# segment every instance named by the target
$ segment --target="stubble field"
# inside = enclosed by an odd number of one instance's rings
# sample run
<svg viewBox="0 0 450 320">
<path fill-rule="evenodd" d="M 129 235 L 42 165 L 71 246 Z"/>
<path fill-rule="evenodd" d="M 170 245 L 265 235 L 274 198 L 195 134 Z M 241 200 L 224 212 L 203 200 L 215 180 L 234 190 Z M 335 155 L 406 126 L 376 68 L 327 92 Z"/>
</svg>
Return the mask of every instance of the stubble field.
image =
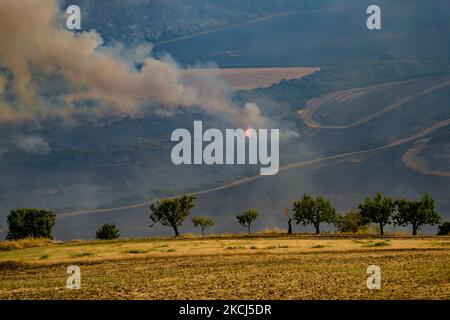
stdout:
<svg viewBox="0 0 450 320">
<path fill-rule="evenodd" d="M 5 246 L 0 253 L 0 299 L 450 299 L 450 241 L 449 237 L 433 238 L 406 238 L 338 237 L 290 236 L 274 235 L 270 236 L 229 236 L 201 238 L 128 240 L 104 242 L 80 242 L 60 244 L 46 244 L 36 247 L 6 251 Z M 382 286 L 380 290 L 369 291 L 366 286 L 367 267 L 374 264 L 380 266 L 382 273 Z M 81 290 L 66 289 L 66 268 L 73 263 L 81 268 Z"/>
</svg>

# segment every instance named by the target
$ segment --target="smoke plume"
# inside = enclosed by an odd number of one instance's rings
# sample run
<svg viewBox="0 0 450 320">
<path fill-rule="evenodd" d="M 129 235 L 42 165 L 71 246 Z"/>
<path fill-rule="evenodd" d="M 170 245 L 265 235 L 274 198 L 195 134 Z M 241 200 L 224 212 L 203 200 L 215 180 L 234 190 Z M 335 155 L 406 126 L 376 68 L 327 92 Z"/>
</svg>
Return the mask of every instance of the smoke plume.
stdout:
<svg viewBox="0 0 450 320">
<path fill-rule="evenodd" d="M 28 136 L 20 135 L 16 137 L 15 138 L 15 143 L 18 150 L 20 150 L 29 154 L 42 155 L 48 154 L 51 152 L 51 148 L 49 146 L 46 141 L 44 141 L 41 137 L 37 136 Z"/>
<path fill-rule="evenodd" d="M 40 120 L 55 117 L 71 120 L 78 115 L 97 117 L 129 115 L 139 115 L 148 110 L 170 114 L 178 107 L 198 107 L 212 113 L 222 113 L 243 123 L 245 114 L 234 107 L 230 101 L 229 91 L 220 86 L 211 86 L 209 82 L 189 82 L 183 76 L 181 71 L 170 57 L 159 59 L 151 57 L 152 45 L 143 45 L 133 49 L 126 49 L 119 45 L 108 47 L 104 46 L 101 36 L 94 31 L 75 33 L 64 28 L 65 16 L 59 9 L 57 0 L 0 0 L 0 123 L 10 123 Z M 257 106 L 251 106 L 250 114 L 255 115 Z"/>
</svg>

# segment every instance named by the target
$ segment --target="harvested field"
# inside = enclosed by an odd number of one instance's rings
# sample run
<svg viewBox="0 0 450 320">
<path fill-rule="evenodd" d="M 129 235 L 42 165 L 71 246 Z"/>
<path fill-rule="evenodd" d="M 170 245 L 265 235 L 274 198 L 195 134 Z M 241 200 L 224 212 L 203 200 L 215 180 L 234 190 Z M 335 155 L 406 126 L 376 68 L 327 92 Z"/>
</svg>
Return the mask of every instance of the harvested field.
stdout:
<svg viewBox="0 0 450 320">
<path fill-rule="evenodd" d="M 221 79 L 233 89 L 238 90 L 242 89 L 247 90 L 258 88 L 266 87 L 279 82 L 282 80 L 289 80 L 299 78 L 317 71 L 321 68 L 299 67 L 284 67 L 282 68 L 234 68 L 212 69 L 192 69 L 184 70 L 183 75 L 189 79 L 189 81 L 203 81 L 209 77 L 215 76 L 219 79 Z"/>
<path fill-rule="evenodd" d="M 0 252 L 0 299 L 6 299 L 450 299 L 450 293 L 450 238 L 427 238 L 327 237 L 285 236 L 263 237 L 228 236 L 220 237 L 184 239 L 157 239 L 99 242 L 84 242 L 50 245 L 25 249 Z M 382 271 L 382 289 L 377 291 L 369 291 L 366 286 L 366 269 L 373 264 L 380 266 Z M 82 285 L 81 290 L 70 290 L 65 287 L 66 269 L 72 263 L 81 267 Z"/>
</svg>

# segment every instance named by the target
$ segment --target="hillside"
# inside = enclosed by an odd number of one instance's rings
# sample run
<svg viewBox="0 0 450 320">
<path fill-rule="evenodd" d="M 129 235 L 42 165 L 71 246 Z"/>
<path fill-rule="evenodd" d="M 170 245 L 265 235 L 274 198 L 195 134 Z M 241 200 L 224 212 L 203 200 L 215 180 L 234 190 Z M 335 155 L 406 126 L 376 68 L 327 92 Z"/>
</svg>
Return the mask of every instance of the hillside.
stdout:
<svg viewBox="0 0 450 320">
<path fill-rule="evenodd" d="M 429 59 L 446 58 L 450 47 L 450 42 L 447 36 L 450 26 L 447 15 L 450 10 L 448 2 L 444 0 L 435 0 L 432 7 L 419 0 L 378 0 L 373 2 L 383 7 L 383 32 L 370 32 L 365 27 L 367 2 L 353 0 L 266 0 L 228 1 L 224 2 L 211 0 L 130 0 L 126 1 L 116 0 L 106 2 L 98 0 L 65 0 L 60 2 L 63 9 L 69 4 L 79 4 L 83 11 L 83 30 L 95 29 L 108 44 L 121 43 L 127 46 L 149 42 L 155 45 L 154 52 L 158 55 L 170 53 L 182 66 L 204 64 L 210 62 L 229 67 L 270 66 L 321 66 L 325 64 L 347 62 L 364 61 L 395 56 L 402 59 Z"/>
<path fill-rule="evenodd" d="M 314 0 L 279 0 L 275 1 L 257 0 L 249 0 L 245 1 L 235 0 L 223 2 L 211 0 L 114 0 L 106 2 L 98 0 L 61 0 L 61 8 L 65 8 L 69 5 L 76 4 L 83 8 L 83 30 L 95 29 L 102 34 L 106 42 L 137 43 L 148 42 L 159 43 L 176 39 L 182 37 L 258 20 L 276 15 L 284 14 L 290 11 L 298 11 L 325 8 L 345 3 L 349 6 L 355 0 Z"/>
<path fill-rule="evenodd" d="M 320 66 L 337 63 L 375 60 L 395 57 L 401 59 L 432 59 L 447 58 L 450 47 L 450 42 L 447 36 L 450 26 L 447 15 L 450 10 L 448 2 L 442 0 L 433 2 L 433 6 L 429 6 L 423 1 L 390 0 L 374 1 L 383 8 L 383 24 L 381 32 L 369 31 L 365 26 L 367 2 L 361 1 L 332 1 L 325 5 L 318 1 L 304 10 L 297 10 L 291 6 L 286 6 L 284 14 L 275 14 L 266 18 L 215 30 L 200 33 L 156 45 L 155 52 L 159 53 L 168 52 L 184 65 L 194 65 L 212 61 L 223 67 L 264 66 Z"/>
<path fill-rule="evenodd" d="M 369 32 L 365 26 L 366 3 L 354 0 L 294 0 L 270 1 L 256 0 L 223 2 L 208 0 L 169 0 L 89 1 L 73 1 L 82 6 L 84 30 L 95 29 L 105 42 L 100 51 L 114 51 L 150 42 L 154 45 L 152 55 L 160 57 L 166 53 L 171 54 L 174 66 L 234 66 L 229 69 L 216 69 L 217 73 L 232 78 L 225 98 L 239 112 L 249 102 L 257 103 L 272 128 L 281 128 L 281 164 L 285 173 L 265 183 L 254 182 L 259 169 L 254 166 L 174 166 L 170 159 L 170 133 L 177 128 L 191 128 L 194 120 L 203 120 L 208 126 L 223 129 L 237 126 L 206 108 L 173 106 L 167 113 L 152 112 L 153 103 L 149 100 L 148 112 L 105 116 L 98 119 L 89 118 L 92 101 L 80 101 L 90 112 L 70 123 L 54 118 L 15 124 L 5 123 L 0 126 L 0 233 L 5 235 L 6 217 L 11 209 L 19 207 L 42 207 L 58 212 L 57 235 L 65 240 L 81 237 L 91 238 L 100 221 L 118 221 L 127 236 L 144 236 L 151 232 L 165 234 L 161 229 L 148 230 L 148 204 L 155 199 L 187 192 L 199 192 L 199 212 L 219 217 L 221 232 L 234 231 L 239 227 L 227 221 L 240 207 L 261 205 L 266 217 L 261 222 L 261 227 L 284 224 L 278 213 L 304 191 L 328 194 L 341 210 L 352 208 L 365 196 L 379 191 L 416 197 L 425 191 L 434 195 L 444 217 L 450 212 L 444 190 L 449 180 L 405 167 L 400 156 L 415 145 L 415 139 L 432 139 L 419 157 L 431 170 L 448 171 L 447 154 L 448 87 L 443 79 L 450 74 L 448 30 L 449 1 L 438 0 L 431 6 L 419 0 L 377 1 L 383 8 L 383 32 Z M 58 75 L 44 75 L 33 68 L 30 72 L 42 98 L 52 105 L 53 97 L 61 103 L 69 87 Z M 8 103 L 15 99 L 12 74 L 0 68 L 5 89 L 1 96 Z M 303 69 L 284 69 L 283 66 L 321 68 L 317 72 L 304 76 Z M 214 80 L 201 79 L 210 89 L 218 86 Z M 142 66 L 137 63 L 131 67 L 138 77 Z M 315 111 L 309 107 L 317 101 L 323 101 Z M 404 180 L 392 182 L 396 172 Z M 190 73 L 185 69 L 175 69 L 177 74 Z M 106 74 L 94 69 L 93 76 Z M 233 88 L 253 89 L 233 92 Z M 328 99 L 338 94 L 338 102 Z M 301 118 L 300 111 L 312 116 Z M 125 84 L 119 81 L 115 91 Z M 69 2 L 60 1 L 62 9 Z M 271 70 L 260 66 L 276 66 Z"/>
<path fill-rule="evenodd" d="M 181 112 L 172 118 L 150 116 L 143 118 L 105 121 L 96 125 L 88 124 L 69 128 L 50 122 L 44 129 L 28 133 L 40 135 L 51 147 L 51 153 L 38 155 L 12 150 L 1 157 L 0 205 L 3 209 L 0 214 L 4 219 L 11 208 L 27 206 L 53 208 L 61 215 L 57 225 L 57 237 L 66 240 L 77 238 L 91 238 L 100 222 L 118 222 L 128 236 L 143 236 L 151 232 L 166 232 L 160 229 L 148 230 L 148 203 L 153 199 L 188 192 L 196 192 L 222 186 L 257 174 L 255 168 L 250 166 L 234 167 L 203 166 L 189 167 L 171 165 L 170 156 L 171 143 L 167 139 L 174 128 L 191 127 L 194 119 L 205 118 L 212 126 L 224 124 L 202 113 Z M 240 91 L 235 96 L 236 105 L 253 100 L 279 127 L 300 133 L 300 138 L 288 140 L 281 145 L 281 161 L 284 165 L 380 147 L 401 138 L 408 137 L 449 117 L 446 81 L 449 68 L 446 62 L 382 61 L 363 64 L 330 66 L 303 78 L 283 82 L 264 89 Z M 328 194 L 338 205 L 339 210 L 349 210 L 363 195 L 370 195 L 381 190 L 397 195 L 406 186 L 414 198 L 426 191 L 437 197 L 438 205 L 444 216 L 450 212 L 446 198 L 442 193 L 441 181 L 424 182 L 431 178 L 405 172 L 404 180 L 393 186 L 389 177 L 384 181 L 376 181 L 376 176 L 371 179 L 374 165 L 387 173 L 377 171 L 379 176 L 389 175 L 391 168 L 395 171 L 399 162 L 394 158 L 383 156 L 364 166 L 360 164 L 357 172 L 354 163 L 342 169 L 337 159 L 331 173 L 324 169 L 317 170 L 318 177 L 305 178 L 306 172 L 299 177 L 290 173 L 291 181 L 286 181 L 282 175 L 269 184 L 279 186 L 277 191 L 271 190 L 272 201 L 261 206 L 267 216 L 261 223 L 261 227 L 282 226 L 284 222 L 276 218 L 279 211 L 304 192 Z M 199 213 L 210 213 L 219 219 L 220 232 L 234 231 L 238 227 L 229 223 L 227 217 L 246 207 L 260 207 L 258 197 L 264 198 L 268 189 L 251 185 L 252 197 L 245 193 L 229 194 L 241 198 L 239 208 L 228 207 L 234 200 L 219 206 L 218 199 L 225 197 L 216 192 L 210 193 L 206 201 L 201 196 Z M 337 93 L 346 94 L 345 103 L 327 103 L 312 114 L 313 118 L 328 126 L 347 124 L 363 118 L 370 119 L 352 127 L 338 130 L 309 127 L 298 114 L 299 109 L 309 111 L 308 100 L 317 98 L 324 99 Z M 333 176 L 346 177 L 338 188 L 343 193 L 339 196 L 334 194 L 328 181 Z M 82 218 L 77 214 L 67 219 L 74 212 L 126 207 Z M 355 191 L 355 186 L 359 186 L 358 179 L 365 175 L 372 185 Z M 442 130 L 437 132 L 445 141 L 446 137 Z M 444 154 L 435 148 L 435 157 Z M 339 108 L 337 113 L 327 111 Z M 342 197 L 354 199 L 342 201 Z"/>
</svg>

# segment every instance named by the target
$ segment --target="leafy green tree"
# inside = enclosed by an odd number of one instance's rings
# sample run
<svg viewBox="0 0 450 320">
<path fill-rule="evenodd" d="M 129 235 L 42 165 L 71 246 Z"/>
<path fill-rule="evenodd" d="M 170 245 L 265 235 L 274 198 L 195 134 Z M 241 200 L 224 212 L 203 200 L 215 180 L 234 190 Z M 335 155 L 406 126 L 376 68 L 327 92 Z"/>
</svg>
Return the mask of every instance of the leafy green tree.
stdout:
<svg viewBox="0 0 450 320">
<path fill-rule="evenodd" d="M 315 228 L 316 234 L 320 234 L 320 223 L 334 223 L 336 218 L 336 213 L 335 208 L 331 205 L 330 201 L 321 196 L 314 198 L 304 194 L 303 198 L 293 203 L 293 213 L 296 224 L 300 224 L 304 225 L 312 224 Z"/>
<path fill-rule="evenodd" d="M 192 218 L 192 222 L 195 227 L 200 227 L 202 232 L 202 236 L 204 236 L 204 230 L 207 228 L 214 226 L 215 222 L 211 218 L 198 216 Z"/>
<path fill-rule="evenodd" d="M 150 218 L 154 223 L 161 223 L 163 226 L 172 227 L 176 236 L 179 236 L 179 228 L 183 223 L 186 218 L 189 214 L 194 205 L 195 196 L 191 195 L 184 195 L 178 198 L 168 199 L 158 201 L 150 206 L 151 213 Z"/>
<path fill-rule="evenodd" d="M 103 240 L 112 240 L 116 239 L 120 237 L 120 231 L 116 224 L 104 224 L 96 233 L 96 239 Z"/>
<path fill-rule="evenodd" d="M 359 212 L 365 222 L 372 222 L 378 224 L 380 229 L 380 235 L 384 235 L 384 225 L 391 223 L 396 208 L 395 201 L 391 198 L 387 197 L 383 197 L 378 192 L 375 198 L 366 198 L 363 203 L 359 205 Z"/>
<path fill-rule="evenodd" d="M 436 210 L 435 205 L 435 200 L 428 195 L 429 194 L 425 194 L 420 201 L 410 201 L 405 199 L 401 199 L 396 202 L 397 208 L 397 212 L 394 216 L 394 220 L 396 225 L 403 226 L 410 224 L 412 225 L 413 235 L 417 235 L 417 232 L 420 227 L 421 226 L 426 224 L 431 225 L 435 225 L 439 224 L 441 220 L 440 216 Z"/>
<path fill-rule="evenodd" d="M 22 209 L 12 210 L 7 218 L 7 220 L 9 227 L 9 231 L 7 235 L 7 240 L 16 240 L 30 237 L 35 238 L 46 238 L 53 239 L 52 230 L 55 224 L 56 215 L 51 211 L 40 209 L 20 208 Z"/>
<path fill-rule="evenodd" d="M 437 235 L 450 235 L 450 220 L 449 222 L 445 222 L 438 227 L 438 230 Z"/>
<path fill-rule="evenodd" d="M 237 215 L 236 217 L 240 225 L 241 225 L 247 228 L 248 229 L 248 233 L 251 234 L 251 226 L 253 222 L 257 219 L 259 215 L 256 209 L 249 209 Z"/>
<path fill-rule="evenodd" d="M 353 210 L 348 212 L 343 215 L 338 215 L 336 216 L 335 227 L 340 231 L 338 232 L 346 233 L 350 233 L 348 232 L 354 233 L 358 232 L 360 229 L 366 225 L 366 223 L 364 223 L 363 219 L 358 211 Z"/>
</svg>

